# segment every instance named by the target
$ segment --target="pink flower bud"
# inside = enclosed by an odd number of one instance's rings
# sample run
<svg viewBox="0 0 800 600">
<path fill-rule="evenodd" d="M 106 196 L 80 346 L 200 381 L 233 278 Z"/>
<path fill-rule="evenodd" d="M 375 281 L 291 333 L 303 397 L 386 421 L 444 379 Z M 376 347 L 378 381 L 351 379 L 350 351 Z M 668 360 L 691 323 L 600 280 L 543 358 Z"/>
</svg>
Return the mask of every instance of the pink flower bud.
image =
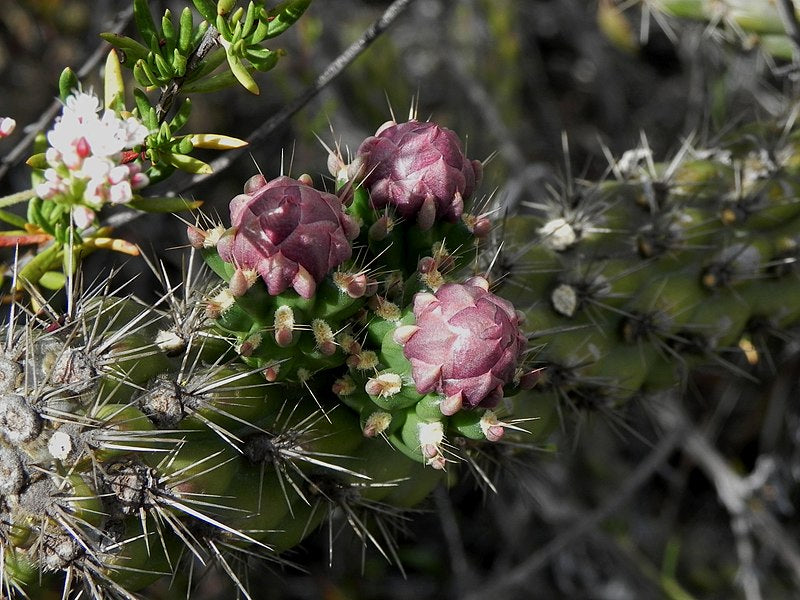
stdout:
<svg viewBox="0 0 800 600">
<path fill-rule="evenodd" d="M 302 297 L 309 298 L 314 295 L 317 285 L 330 271 L 350 258 L 352 252 L 350 241 L 358 235 L 359 227 L 351 217 L 343 212 L 340 200 L 332 194 L 318 191 L 299 181 L 282 176 L 259 187 L 251 186 L 249 181 L 246 190 L 255 187 L 254 193 L 237 195 L 230 203 L 233 234 L 222 238 L 217 245 L 220 258 L 241 268 L 255 269 L 263 279 L 270 294 L 277 295 L 291 287 Z"/>
<path fill-rule="evenodd" d="M 463 211 L 463 201 L 471 195 L 480 179 L 479 162 L 468 160 L 462 152 L 460 141 L 454 132 L 433 123 L 413 121 L 399 124 L 390 122 L 382 126 L 375 135 L 365 140 L 358 149 L 357 156 L 361 161 L 366 175 L 364 183 L 370 193 L 371 201 L 377 210 L 391 204 L 402 217 L 417 219 L 422 229 L 429 228 L 436 218 L 452 222 L 459 219 Z"/>
<path fill-rule="evenodd" d="M 412 376 L 418 392 L 424 394 L 435 391 L 444 395 L 443 412 L 450 415 L 459 409 L 459 402 L 464 408 L 496 406 L 502 396 L 503 385 L 512 382 L 516 369 L 526 345 L 526 338 L 521 331 L 515 310 L 510 303 L 488 291 L 488 282 L 482 278 L 475 277 L 463 284 L 449 283 L 441 286 L 434 294 L 420 293 L 415 296 L 413 309 L 416 320 L 416 330 L 400 328 L 395 333 L 395 340 L 404 343 L 403 352 L 412 365 Z"/>
<path fill-rule="evenodd" d="M 198 249 L 202 248 L 206 239 L 207 234 L 202 230 L 194 226 L 187 226 L 187 236 L 189 243 L 193 248 Z"/>
</svg>

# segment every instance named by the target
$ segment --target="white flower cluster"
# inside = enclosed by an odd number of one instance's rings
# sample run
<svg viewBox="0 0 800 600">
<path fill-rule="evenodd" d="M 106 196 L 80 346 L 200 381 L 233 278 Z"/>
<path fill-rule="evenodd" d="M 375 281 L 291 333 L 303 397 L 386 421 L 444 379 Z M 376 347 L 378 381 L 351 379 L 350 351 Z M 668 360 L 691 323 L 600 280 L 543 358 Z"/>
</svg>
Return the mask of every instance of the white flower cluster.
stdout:
<svg viewBox="0 0 800 600">
<path fill-rule="evenodd" d="M 35 187 L 35 192 L 41 199 L 66 203 L 72 207 L 73 222 L 82 229 L 94 222 L 95 212 L 106 203 L 123 204 L 133 199 L 133 191 L 149 184 L 147 177 L 136 163 L 121 164 L 123 151 L 142 144 L 148 133 L 147 128 L 135 118 L 120 119 L 110 108 L 99 114 L 100 103 L 97 97 L 90 93 L 77 92 L 66 98 L 62 114 L 46 137 L 50 145 L 45 156 L 49 166 L 44 173 L 44 181 Z"/>
</svg>

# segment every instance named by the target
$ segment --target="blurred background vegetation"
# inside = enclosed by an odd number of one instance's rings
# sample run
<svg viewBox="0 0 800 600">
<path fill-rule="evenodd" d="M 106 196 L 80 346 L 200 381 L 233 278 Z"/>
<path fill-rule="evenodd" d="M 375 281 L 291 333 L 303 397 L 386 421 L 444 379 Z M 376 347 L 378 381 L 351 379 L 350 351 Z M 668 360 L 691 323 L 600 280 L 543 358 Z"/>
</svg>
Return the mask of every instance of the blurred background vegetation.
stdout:
<svg viewBox="0 0 800 600">
<path fill-rule="evenodd" d="M 800 576 L 796 506 L 800 468 L 796 347 L 779 350 L 777 373 L 767 382 L 743 382 L 710 370 L 684 381 L 685 403 L 702 438 L 695 449 L 664 436 L 649 416 L 648 399 L 618 407 L 566 415 L 552 445 L 497 471 L 496 493 L 485 491 L 467 476 L 436 496 L 397 533 L 405 575 L 334 522 L 335 551 L 329 568 L 326 530 L 290 555 L 305 571 L 272 565 L 251 570 L 254 598 L 392 599 L 397 598 L 583 598 L 591 599 L 798 597 Z M 311 173 L 317 183 L 326 177 L 326 153 L 318 139 L 353 149 L 394 113 L 401 120 L 411 111 L 455 130 L 467 141 L 469 157 L 489 160 L 481 192 L 510 207 L 524 207 L 549 191 L 607 175 L 609 158 L 646 142 L 658 158 L 673 156 L 687 137 L 710 142 L 736 123 L 781 114 L 797 99 L 794 65 L 765 56 L 755 39 L 703 23 L 682 22 L 647 10 L 647 3 L 626 2 L 624 14 L 611 0 L 420 0 L 411 3 L 390 29 L 301 110 L 224 171 L 183 192 L 204 201 L 207 214 L 225 214 L 228 202 L 258 168 L 266 175 Z M 78 69 L 101 44 L 97 34 L 122 16 L 130 3 L 123 0 L 4 0 L 0 9 L 0 114 L 15 117 L 19 129 L 1 148 L 4 153 L 22 138 L 24 127 L 39 120 L 57 94 L 56 79 L 65 65 Z M 276 69 L 260 79 L 262 94 L 256 98 L 235 89 L 196 98 L 190 129 L 225 133 L 244 138 L 299 94 L 391 4 L 380 0 L 316 0 L 297 26 L 277 41 L 289 52 Z M 117 231 L 180 272 L 184 224 L 177 218 L 146 214 Z M 770 515 L 776 542 L 771 546 L 742 534 L 742 516 L 725 504 L 724 485 L 751 485 L 750 508 Z M 119 265 L 121 281 L 136 278 L 133 290 L 151 300 L 156 287 L 139 259 Z M 202 583 L 197 598 L 230 598 L 233 592 L 211 574 Z M 0 184 L 0 195 L 28 187 L 27 171 L 17 165 Z M 726 482 L 698 467 L 697 452 L 725 464 Z M 89 267 L 99 274 L 108 268 L 109 254 L 102 254 Z M 154 12 L 184 3 L 152 1 Z M 84 85 L 100 87 L 96 68 Z M 162 585 L 151 592 L 153 598 L 170 596 Z"/>
</svg>

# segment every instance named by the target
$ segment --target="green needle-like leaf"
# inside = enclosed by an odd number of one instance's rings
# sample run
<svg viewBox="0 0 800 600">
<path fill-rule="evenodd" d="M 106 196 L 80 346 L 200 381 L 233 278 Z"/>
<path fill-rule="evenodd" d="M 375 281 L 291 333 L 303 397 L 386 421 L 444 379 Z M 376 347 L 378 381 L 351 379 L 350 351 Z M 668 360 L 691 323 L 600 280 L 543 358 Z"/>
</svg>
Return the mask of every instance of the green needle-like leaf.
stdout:
<svg viewBox="0 0 800 600">
<path fill-rule="evenodd" d="M 198 79 L 186 84 L 182 87 L 183 93 L 208 93 L 217 91 L 228 88 L 238 83 L 237 79 L 229 69 L 225 71 L 202 79 Z"/>
<path fill-rule="evenodd" d="M 129 37 L 113 33 L 101 33 L 100 37 L 116 48 L 120 49 L 124 54 L 124 58 L 119 56 L 121 63 L 130 66 L 140 59 L 146 59 L 149 51 L 146 47 L 137 41 Z"/>
<path fill-rule="evenodd" d="M 150 48 L 155 43 L 157 46 L 160 36 L 157 30 L 150 11 L 148 0 L 134 0 L 133 5 L 134 21 L 141 37 Z"/>
<path fill-rule="evenodd" d="M 216 3 L 211 0 L 192 0 L 195 7 L 204 19 L 209 22 L 213 22 L 216 17 L 217 12 Z"/>
<path fill-rule="evenodd" d="M 177 168 L 190 173 L 197 174 L 209 174 L 213 172 L 211 166 L 204 162 L 196 158 L 182 154 L 165 154 L 164 159 L 170 164 Z"/>
<path fill-rule="evenodd" d="M 180 16 L 177 49 L 182 55 L 186 56 L 191 52 L 192 48 L 193 20 L 192 10 L 185 6 Z"/>
<path fill-rule="evenodd" d="M 269 21 L 265 37 L 270 38 L 274 37 L 282 33 L 297 21 L 302 15 L 311 3 L 311 0 L 287 0 L 267 12 L 268 18 L 264 20 Z"/>
<path fill-rule="evenodd" d="M 227 58 L 231 71 L 241 85 L 250 92 L 256 95 L 260 94 L 260 89 L 241 59 L 227 52 Z"/>
</svg>

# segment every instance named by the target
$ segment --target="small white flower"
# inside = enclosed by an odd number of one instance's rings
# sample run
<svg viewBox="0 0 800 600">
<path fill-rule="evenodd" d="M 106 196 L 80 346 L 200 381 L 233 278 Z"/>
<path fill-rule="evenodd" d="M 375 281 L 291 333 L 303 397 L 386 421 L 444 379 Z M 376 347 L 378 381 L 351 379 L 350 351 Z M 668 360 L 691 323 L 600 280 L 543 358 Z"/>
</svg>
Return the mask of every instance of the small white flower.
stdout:
<svg viewBox="0 0 800 600">
<path fill-rule="evenodd" d="M 112 185 L 109 190 L 109 202 L 113 204 L 123 204 L 130 201 L 133 197 L 130 183 L 127 181 L 123 181 L 119 183 Z"/>
<path fill-rule="evenodd" d="M 80 229 L 84 229 L 91 225 L 95 218 L 95 214 L 94 211 L 84 206 L 75 206 L 72 210 L 72 216 L 74 224 Z"/>
<path fill-rule="evenodd" d="M 96 179 L 90 179 L 86 186 L 83 196 L 83 201 L 94 209 L 100 209 L 106 200 L 107 198 L 107 181 L 103 178 L 98 178 Z"/>
<path fill-rule="evenodd" d="M 109 159 L 96 156 L 89 156 L 83 163 L 82 167 L 78 175 L 91 179 L 106 180 L 114 167 L 114 163 Z"/>
<path fill-rule="evenodd" d="M 144 124 L 134 117 L 129 117 L 124 122 L 124 126 L 126 137 L 126 148 L 130 148 L 142 144 L 149 133 L 148 129 L 144 125 Z"/>
<path fill-rule="evenodd" d="M 62 156 L 60 151 L 53 147 L 49 147 L 45 153 L 45 158 L 48 164 L 54 167 L 61 163 L 61 158 Z"/>
<path fill-rule="evenodd" d="M 143 173 L 139 172 L 133 172 L 130 178 L 131 185 L 133 189 L 141 189 L 149 184 L 149 177 Z"/>
<path fill-rule="evenodd" d="M 0 139 L 9 136 L 14 130 L 16 126 L 16 122 L 15 119 L 8 117 L 0 117 Z"/>
<path fill-rule="evenodd" d="M 108 174 L 108 180 L 112 185 L 120 183 L 120 182 L 129 180 L 131 175 L 131 171 L 127 165 L 117 165 L 110 170 Z"/>
<path fill-rule="evenodd" d="M 45 171 L 43 182 L 35 188 L 39 197 L 71 205 L 74 224 L 81 228 L 89 226 L 95 219 L 95 212 L 106 203 L 123 204 L 133 199 L 133 190 L 146 186 L 150 181 L 137 164 L 120 164 L 123 150 L 130 149 L 143 143 L 149 132 L 141 122 L 132 116 L 122 120 L 113 110 L 107 109 L 100 114 L 101 103 L 93 93 L 75 92 L 65 100 L 63 112 L 47 135 L 50 146 L 44 155 L 51 168 Z"/>
<path fill-rule="evenodd" d="M 63 112 L 64 116 L 73 116 L 79 120 L 83 120 L 96 118 L 100 106 L 99 99 L 93 94 L 82 92 L 76 92 L 66 98 L 65 103 L 65 108 Z"/>
</svg>

